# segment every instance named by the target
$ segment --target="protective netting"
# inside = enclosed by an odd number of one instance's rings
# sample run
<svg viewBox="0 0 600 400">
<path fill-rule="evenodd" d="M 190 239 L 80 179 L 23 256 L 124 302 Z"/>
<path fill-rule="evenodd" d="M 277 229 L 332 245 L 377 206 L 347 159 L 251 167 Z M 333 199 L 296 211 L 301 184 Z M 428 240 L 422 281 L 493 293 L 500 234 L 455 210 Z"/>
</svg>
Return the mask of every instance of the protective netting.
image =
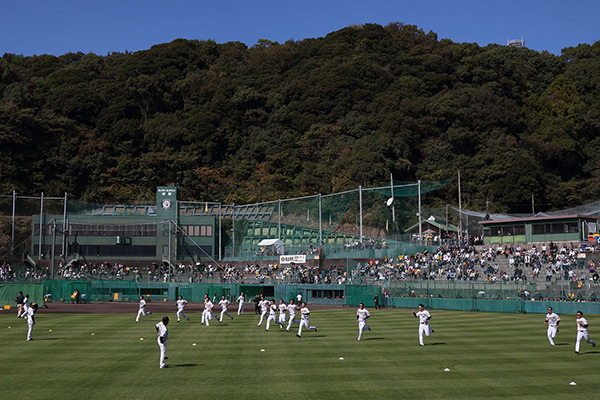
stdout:
<svg viewBox="0 0 600 400">
<path fill-rule="evenodd" d="M 287 254 L 316 252 L 320 248 L 327 248 L 328 253 L 335 252 L 344 246 L 377 247 L 387 243 L 411 241 L 413 234 L 407 234 L 405 230 L 418 222 L 418 197 L 420 191 L 421 197 L 432 191 L 441 189 L 452 181 L 452 179 L 432 182 L 410 183 L 395 181 L 393 186 L 370 188 L 359 188 L 343 192 L 248 205 L 235 206 L 236 219 L 234 233 L 234 249 L 229 249 L 226 254 L 240 257 L 264 254 L 265 250 L 258 245 L 262 239 L 277 238 L 283 241 Z M 253 215 L 256 209 L 270 209 L 269 215 L 261 214 Z"/>
<path fill-rule="evenodd" d="M 13 262 L 26 259 L 26 255 L 33 254 L 45 257 L 41 248 L 32 248 L 32 237 L 51 230 L 55 226 L 61 226 L 64 207 L 64 198 L 38 196 L 34 197 L 13 195 L 0 195 L 0 261 L 5 262 Z M 42 219 L 33 220 L 34 215 L 43 215 Z M 52 215 L 61 215 L 60 219 L 52 216 Z"/>
</svg>

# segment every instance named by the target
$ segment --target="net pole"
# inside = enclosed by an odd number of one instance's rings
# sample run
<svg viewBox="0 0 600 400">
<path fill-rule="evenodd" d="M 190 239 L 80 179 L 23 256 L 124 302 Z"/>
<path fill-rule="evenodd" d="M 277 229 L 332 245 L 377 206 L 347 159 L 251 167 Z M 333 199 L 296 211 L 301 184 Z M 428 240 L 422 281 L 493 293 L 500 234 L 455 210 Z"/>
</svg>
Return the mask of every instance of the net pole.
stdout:
<svg viewBox="0 0 600 400">
<path fill-rule="evenodd" d="M 281 237 L 281 199 L 279 199 L 278 202 L 278 238 L 280 241 Z"/>
<path fill-rule="evenodd" d="M 390 182 L 391 198 L 393 199 L 394 197 L 394 189 L 393 176 L 390 172 Z M 392 221 L 395 223 L 395 206 L 393 203 L 393 200 L 392 201 Z M 394 223 L 394 227 L 395 225 Z"/>
<path fill-rule="evenodd" d="M 321 244 L 323 239 L 322 236 L 322 198 L 320 193 L 319 192 L 318 199 L 319 219 L 319 244 Z"/>
<path fill-rule="evenodd" d="M 360 240 L 361 244 L 363 240 L 363 217 L 362 196 L 362 186 L 359 185 L 359 235 Z"/>
<path fill-rule="evenodd" d="M 418 205 L 419 233 L 419 243 L 422 244 L 422 224 L 421 205 L 421 182 L 419 179 L 418 184 Z"/>
<path fill-rule="evenodd" d="M 222 206 L 220 202 L 219 204 L 219 237 L 218 241 L 219 249 L 219 261 L 222 261 Z"/>
<path fill-rule="evenodd" d="M 16 202 L 16 191 L 13 190 L 12 203 L 12 212 L 11 233 L 11 254 L 15 253 L 14 252 L 15 234 L 15 222 Z"/>
<path fill-rule="evenodd" d="M 43 206 L 44 194 L 42 191 L 40 199 L 40 214 L 39 235 L 38 256 L 38 260 L 41 260 L 42 254 L 42 242 L 43 234 L 42 236 L 43 220 Z"/>
<path fill-rule="evenodd" d="M 62 256 L 66 258 L 66 253 L 65 248 L 66 242 L 65 243 L 66 232 L 65 234 L 66 224 L 67 204 L 67 192 L 65 192 L 64 195 L 63 216 L 62 233 Z"/>
<path fill-rule="evenodd" d="M 51 256 L 51 260 L 52 276 L 54 276 L 55 260 L 55 251 L 56 231 L 56 219 L 53 220 L 52 233 L 52 243 Z"/>
<path fill-rule="evenodd" d="M 463 232 L 462 223 L 462 210 L 461 191 L 461 187 L 460 170 L 458 170 L 458 188 L 459 208 L 459 236 L 458 234 L 459 241 L 459 245 L 462 245 L 462 236 Z"/>
</svg>

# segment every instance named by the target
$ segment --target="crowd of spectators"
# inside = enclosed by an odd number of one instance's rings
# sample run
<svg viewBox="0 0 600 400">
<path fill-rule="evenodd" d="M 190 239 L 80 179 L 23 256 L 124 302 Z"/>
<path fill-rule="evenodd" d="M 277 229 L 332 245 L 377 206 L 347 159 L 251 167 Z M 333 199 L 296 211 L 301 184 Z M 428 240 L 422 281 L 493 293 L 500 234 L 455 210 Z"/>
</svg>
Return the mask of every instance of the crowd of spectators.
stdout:
<svg viewBox="0 0 600 400">
<path fill-rule="evenodd" d="M 10 264 L 6 263 L 3 263 L 0 267 L 0 281 L 8 282 L 11 281 L 15 281 L 17 278 L 15 272 Z"/>
<path fill-rule="evenodd" d="M 15 272 L 9 264 L 5 263 L 0 267 L 0 281 L 22 280 L 37 281 L 50 278 L 70 280 L 91 279 L 124 280 L 134 280 L 138 282 L 175 282 L 268 283 L 337 284 L 358 284 L 385 280 L 390 281 L 415 280 L 484 281 L 491 283 L 502 282 L 523 282 L 538 283 L 549 281 L 585 282 L 589 280 L 600 282 L 597 264 L 589 256 L 594 253 L 594 247 L 577 247 L 573 244 L 558 246 L 552 242 L 548 244 L 534 245 L 525 249 L 518 245 L 475 246 L 467 244 L 463 246 L 441 246 L 433 253 L 426 252 L 409 255 L 405 254 L 392 258 L 374 259 L 357 263 L 348 267 L 346 265 L 321 267 L 310 263 L 304 264 L 249 263 L 241 267 L 236 267 L 230 264 L 179 263 L 170 269 L 164 263 L 152 263 L 146 266 L 130 266 L 118 263 L 76 263 L 65 265 L 61 263 L 52 271 L 48 268 L 39 269 L 27 268 Z M 346 243 L 349 247 L 360 246 L 386 247 L 386 242 L 372 242 L 364 243 Z"/>
</svg>

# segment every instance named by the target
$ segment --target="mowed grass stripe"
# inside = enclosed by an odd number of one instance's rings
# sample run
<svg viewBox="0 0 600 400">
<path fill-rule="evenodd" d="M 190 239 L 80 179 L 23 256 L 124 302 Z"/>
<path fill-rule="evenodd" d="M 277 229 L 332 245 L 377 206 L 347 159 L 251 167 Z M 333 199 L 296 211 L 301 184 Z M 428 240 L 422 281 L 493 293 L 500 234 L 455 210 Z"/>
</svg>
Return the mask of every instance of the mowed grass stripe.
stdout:
<svg viewBox="0 0 600 400">
<path fill-rule="evenodd" d="M 312 311 L 310 323 L 319 327 L 319 332 L 303 332 L 303 339 L 296 338 L 297 324 L 287 334 L 274 325 L 268 333 L 256 325 L 259 316 L 248 314 L 232 319 L 225 317 L 221 325 L 215 318 L 209 327 L 200 326 L 200 314 L 190 314 L 191 320 L 177 323 L 173 312 L 169 331 L 168 353 L 172 369 L 158 370 L 158 350 L 154 326 L 162 315 L 150 315 L 135 323 L 135 315 L 56 315 L 39 313 L 33 342 L 25 342 L 26 323 L 8 315 L 0 315 L 0 337 L 4 345 L 0 358 L 0 373 L 2 377 L 2 398 L 63 398 L 65 390 L 71 395 L 88 399 L 129 398 L 149 399 L 158 398 L 168 389 L 169 397 L 191 398 L 210 397 L 214 399 L 240 397 L 245 399 L 396 398 L 432 399 L 437 398 L 568 398 L 575 395 L 594 399 L 596 374 L 600 354 L 587 344 L 582 344 L 582 356 L 574 355 L 575 328 L 574 317 L 564 315 L 557 343 L 567 345 L 552 347 L 548 345 L 542 315 L 493 314 L 433 310 L 431 323 L 436 332 L 425 339 L 426 347 L 418 347 L 418 321 L 409 310 L 399 309 L 372 310 L 371 331 L 363 333 L 363 341 L 358 342 L 355 309 Z M 24 366 L 36 379 L 36 388 L 22 388 L 5 383 L 19 381 L 23 375 L 17 371 Z M 592 338 L 598 317 L 589 317 Z M 578 387 L 568 386 L 569 381 L 578 381 Z"/>
</svg>

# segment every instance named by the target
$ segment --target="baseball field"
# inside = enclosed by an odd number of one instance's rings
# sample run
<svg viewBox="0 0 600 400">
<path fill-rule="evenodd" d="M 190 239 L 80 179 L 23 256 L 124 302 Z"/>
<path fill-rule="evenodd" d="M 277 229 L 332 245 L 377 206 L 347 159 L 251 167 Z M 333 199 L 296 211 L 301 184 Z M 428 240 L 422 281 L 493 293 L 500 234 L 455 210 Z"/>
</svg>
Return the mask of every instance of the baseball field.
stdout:
<svg viewBox="0 0 600 400">
<path fill-rule="evenodd" d="M 418 320 L 406 309 L 371 310 L 370 331 L 364 332 L 362 341 L 357 341 L 356 309 L 313 309 L 309 323 L 318 327 L 318 332 L 305 332 L 302 338 L 296 338 L 297 324 L 289 334 L 275 326 L 268 332 L 256 325 L 258 316 L 247 310 L 245 315 L 219 323 L 215 318 L 209 327 L 201 325 L 199 312 L 190 312 L 191 321 L 176 322 L 174 305 L 170 314 L 155 312 L 135 323 L 136 304 L 131 304 L 131 313 L 110 314 L 50 313 L 39 310 L 32 341 L 26 342 L 27 322 L 16 318 L 13 312 L 0 314 L 0 396 L 3 400 L 18 399 L 234 399 L 507 399 L 600 399 L 598 384 L 600 364 L 600 349 L 582 342 L 581 355 L 575 355 L 575 316 L 563 314 L 555 348 L 548 345 L 543 315 L 479 313 L 431 310 L 433 334 L 425 340 L 425 347 L 418 346 Z M 159 350 L 154 326 L 164 314 L 171 316 L 167 351 L 169 369 L 159 369 Z M 588 316 L 590 338 L 600 340 L 600 316 Z"/>
</svg>

